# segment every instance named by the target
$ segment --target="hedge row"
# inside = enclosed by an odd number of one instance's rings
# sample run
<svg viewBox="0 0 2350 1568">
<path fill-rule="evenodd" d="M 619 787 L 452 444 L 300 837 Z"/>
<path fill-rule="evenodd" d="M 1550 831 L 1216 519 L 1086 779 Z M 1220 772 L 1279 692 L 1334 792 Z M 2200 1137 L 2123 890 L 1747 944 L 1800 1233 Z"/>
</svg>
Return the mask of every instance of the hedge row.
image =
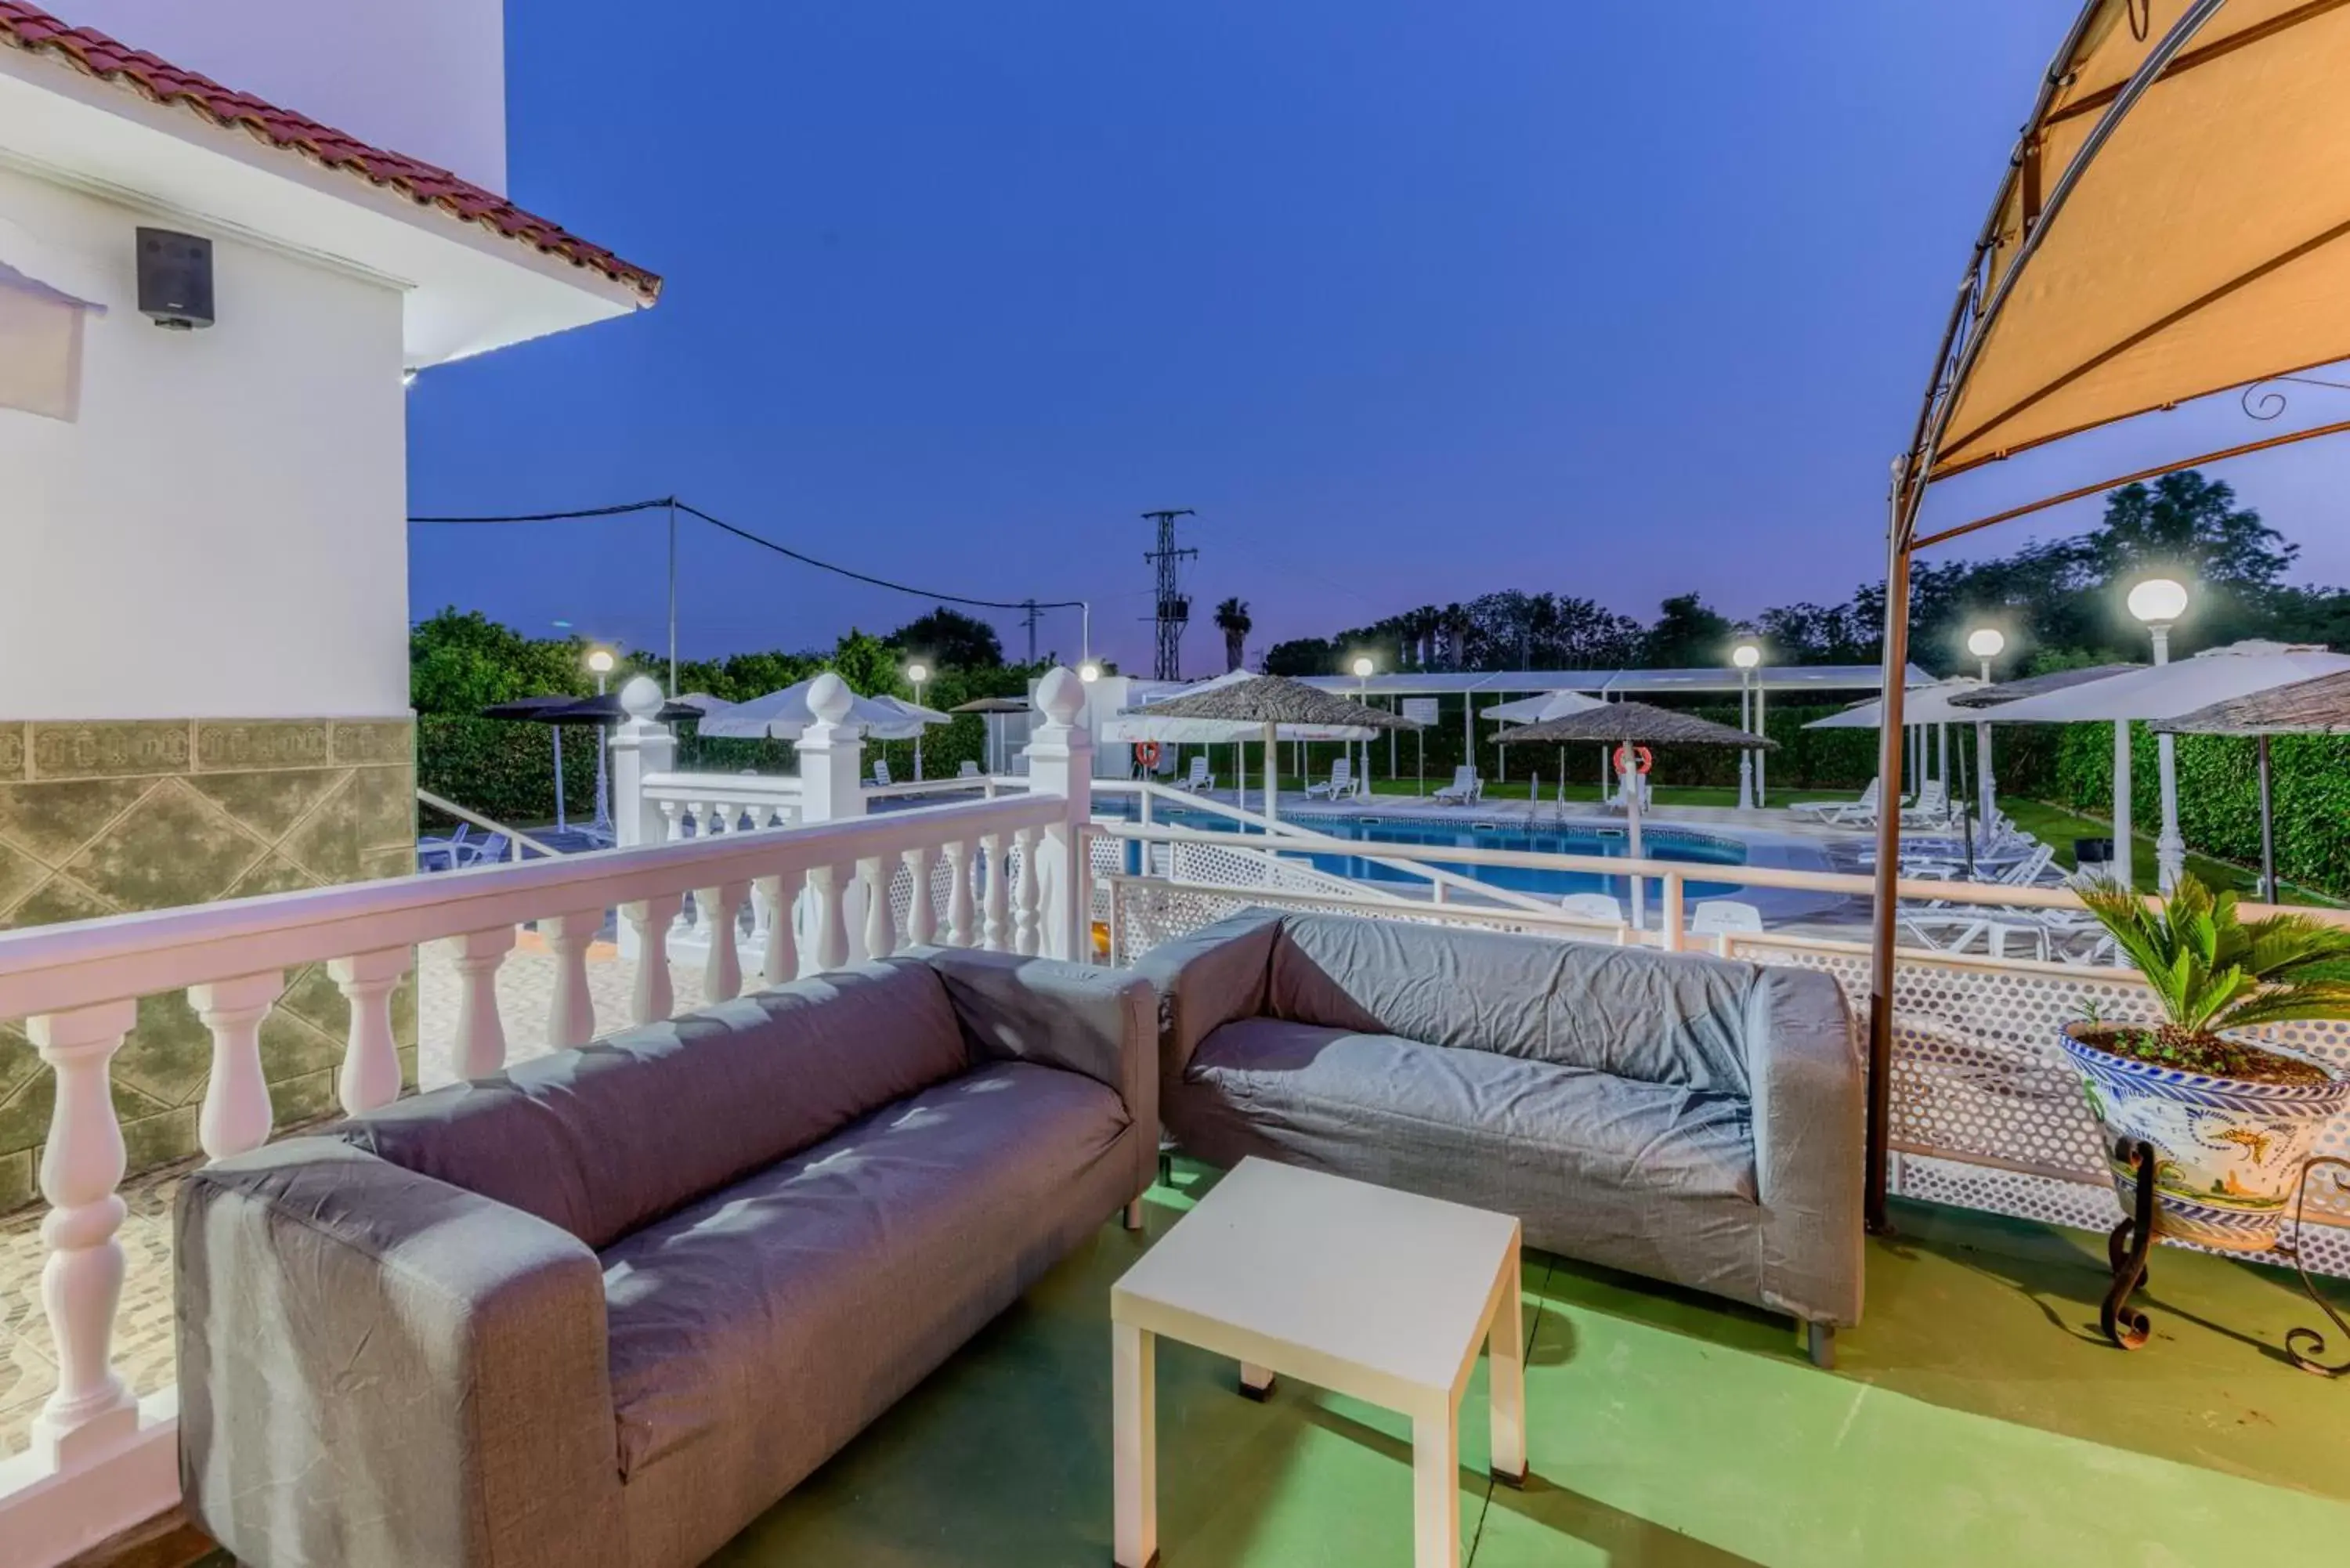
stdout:
<svg viewBox="0 0 2350 1568">
<path fill-rule="evenodd" d="M 2271 742 L 2277 869 L 2282 877 L 2334 896 L 2350 895 L 2350 736 L 2277 736 Z M 2261 855 L 2256 742 L 2248 739 L 2182 735 L 2175 740 L 2180 831 L 2189 849 L 2239 863 L 2257 865 Z M 2112 811 L 2113 725 L 2083 723 L 2064 728 L 2054 794 L 2064 805 L 2102 816 Z M 2147 725 L 2132 725 L 2131 796 L 2134 830 L 2153 833 L 2160 822 L 2158 740 Z"/>
</svg>

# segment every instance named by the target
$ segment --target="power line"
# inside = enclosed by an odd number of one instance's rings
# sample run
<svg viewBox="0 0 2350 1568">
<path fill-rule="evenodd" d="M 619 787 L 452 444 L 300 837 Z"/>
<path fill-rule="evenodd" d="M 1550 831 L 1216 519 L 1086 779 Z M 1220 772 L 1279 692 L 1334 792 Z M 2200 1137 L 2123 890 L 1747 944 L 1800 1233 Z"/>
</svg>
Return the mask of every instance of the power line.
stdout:
<svg viewBox="0 0 2350 1568">
<path fill-rule="evenodd" d="M 539 523 L 602 517 L 667 508 L 688 514 L 723 532 L 809 566 L 875 587 L 937 601 L 980 607 L 1026 612 L 1033 609 L 1084 608 L 1087 601 L 998 600 L 935 591 L 872 575 L 817 558 L 722 519 L 672 496 L 659 499 L 598 507 L 542 513 L 477 515 L 412 515 L 407 520 L 413 524 L 491 524 Z"/>
</svg>

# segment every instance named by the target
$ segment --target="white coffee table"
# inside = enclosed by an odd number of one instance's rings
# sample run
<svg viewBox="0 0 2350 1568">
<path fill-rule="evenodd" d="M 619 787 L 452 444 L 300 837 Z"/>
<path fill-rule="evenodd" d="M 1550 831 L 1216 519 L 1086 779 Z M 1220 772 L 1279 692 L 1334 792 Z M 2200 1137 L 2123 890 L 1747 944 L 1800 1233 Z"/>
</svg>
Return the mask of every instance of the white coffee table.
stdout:
<svg viewBox="0 0 2350 1568">
<path fill-rule="evenodd" d="M 1157 1557 L 1154 1342 L 1162 1334 L 1240 1361 L 1242 1389 L 1262 1397 L 1280 1373 L 1409 1415 L 1413 1424 L 1417 1568 L 1456 1568 L 1459 1553 L 1458 1407 L 1482 1345 L 1489 1340 L 1492 1467 L 1495 1479 L 1517 1486 L 1525 1474 L 1523 1343 L 1519 1304 L 1521 1228 L 1513 1218 L 1251 1158 L 1238 1166 L 1112 1287 L 1116 1499 L 1115 1562 L 1121 1568 L 1147 1568 Z"/>
</svg>

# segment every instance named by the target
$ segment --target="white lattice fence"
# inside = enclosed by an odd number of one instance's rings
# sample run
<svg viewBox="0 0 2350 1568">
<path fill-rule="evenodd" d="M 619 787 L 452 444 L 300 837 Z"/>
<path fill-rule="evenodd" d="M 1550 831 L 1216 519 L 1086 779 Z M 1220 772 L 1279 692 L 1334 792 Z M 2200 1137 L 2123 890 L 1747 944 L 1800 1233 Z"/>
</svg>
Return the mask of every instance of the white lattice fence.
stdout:
<svg viewBox="0 0 2350 1568">
<path fill-rule="evenodd" d="M 2092 1012 L 2118 1023 L 2153 1020 L 2152 996 L 2131 972 L 2106 969 L 1972 962 L 1904 951 L 1896 967 L 1891 1186 L 1908 1197 L 2092 1230 L 2108 1230 L 2122 1215 L 2106 1171 L 2100 1137 L 2074 1075 L 2055 1044 L 2063 1024 Z M 1283 895 L 1255 901 L 1245 892 L 1128 880 L 1117 883 L 1117 963 L 1129 963 L 1151 947 L 1263 900 L 1287 909 L 1364 914 L 1360 899 Z M 1735 938 L 1732 954 L 1753 961 L 1824 969 L 1838 978 L 1857 1014 L 1866 1013 L 1868 953 L 1856 944 L 1790 941 L 1767 936 Z M 2311 1272 L 2350 1277 L 2350 1191 L 2321 1179 L 2308 1195 L 2311 1223 L 2298 1244 Z M 2262 1037 L 2350 1070 L 2350 1026 L 2298 1023 L 2259 1032 Z M 1561 940 L 1615 940 L 1606 927 L 1577 934 L 1551 922 L 1514 921 L 1501 912 L 1481 912 L 1476 923 L 1488 929 L 1530 930 Z M 2315 1152 L 2350 1158 L 2350 1115 L 2322 1128 Z M 1452 924 L 1458 914 L 1430 907 L 1379 908 L 1378 918 Z"/>
</svg>

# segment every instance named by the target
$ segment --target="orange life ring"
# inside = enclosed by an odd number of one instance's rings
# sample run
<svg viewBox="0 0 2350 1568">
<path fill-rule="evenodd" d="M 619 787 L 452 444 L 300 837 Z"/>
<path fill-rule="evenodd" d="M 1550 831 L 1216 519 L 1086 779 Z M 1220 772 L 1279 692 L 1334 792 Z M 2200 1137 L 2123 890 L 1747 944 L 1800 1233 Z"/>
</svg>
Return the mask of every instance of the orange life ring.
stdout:
<svg viewBox="0 0 2350 1568">
<path fill-rule="evenodd" d="M 1136 751 L 1138 759 L 1145 768 L 1155 770 L 1160 759 L 1161 750 L 1159 742 L 1147 741 L 1137 744 Z"/>
<path fill-rule="evenodd" d="M 1635 762 L 1638 774 L 1644 775 L 1649 773 L 1652 763 L 1652 753 L 1647 746 L 1626 747 L 1619 745 L 1613 758 L 1616 772 L 1620 774 L 1626 771 L 1627 760 Z"/>
</svg>

